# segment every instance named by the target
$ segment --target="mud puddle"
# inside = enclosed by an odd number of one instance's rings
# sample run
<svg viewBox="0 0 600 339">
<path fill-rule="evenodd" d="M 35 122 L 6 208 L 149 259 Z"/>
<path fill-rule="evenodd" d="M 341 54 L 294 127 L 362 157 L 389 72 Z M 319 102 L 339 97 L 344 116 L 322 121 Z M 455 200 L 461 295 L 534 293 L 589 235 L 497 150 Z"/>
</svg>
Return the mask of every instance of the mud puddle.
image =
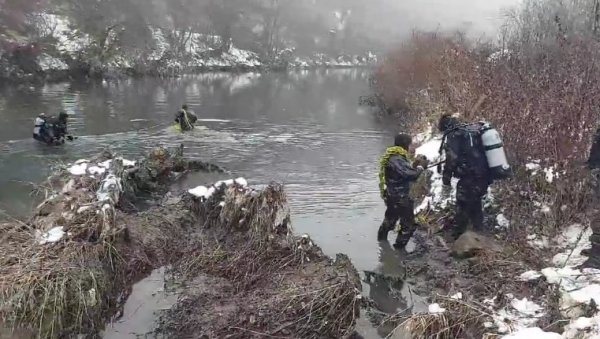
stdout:
<svg viewBox="0 0 600 339">
<path fill-rule="evenodd" d="M 172 288 L 167 285 L 166 273 L 167 267 L 162 267 L 152 272 L 150 276 L 142 280 L 133 286 L 131 293 L 123 307 L 122 316 L 107 326 L 101 337 L 105 339 L 113 339 L 142 338 L 151 337 L 157 325 L 161 311 L 170 309 L 178 300 L 179 291 Z"/>
</svg>

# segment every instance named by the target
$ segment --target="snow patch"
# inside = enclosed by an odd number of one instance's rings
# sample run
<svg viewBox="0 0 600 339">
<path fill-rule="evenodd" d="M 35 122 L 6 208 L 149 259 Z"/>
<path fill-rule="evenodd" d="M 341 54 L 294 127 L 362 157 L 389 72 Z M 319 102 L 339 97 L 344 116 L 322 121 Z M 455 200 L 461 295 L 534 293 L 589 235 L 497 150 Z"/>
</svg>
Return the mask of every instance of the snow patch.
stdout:
<svg viewBox="0 0 600 339">
<path fill-rule="evenodd" d="M 554 180 L 554 179 L 558 177 L 558 173 L 555 172 L 555 168 L 553 167 L 549 167 L 551 168 L 546 168 L 542 171 L 544 171 L 546 180 L 548 183 L 552 183 Z"/>
<path fill-rule="evenodd" d="M 235 185 L 233 184 L 240 186 L 244 188 L 248 186 L 248 181 L 244 178 L 241 177 L 236 179 L 231 179 L 223 181 L 219 181 L 214 184 L 210 187 L 203 186 L 199 186 L 188 190 L 188 193 L 198 198 L 201 198 L 206 200 L 210 198 L 216 191 L 224 186 L 229 187 Z"/>
<path fill-rule="evenodd" d="M 105 174 L 110 167 L 113 160 L 108 160 L 101 162 L 97 164 L 92 164 L 89 160 L 83 159 L 75 161 L 74 165 L 70 166 L 68 170 L 72 175 L 79 176 L 89 174 L 93 176 Z M 119 157 L 118 159 L 122 161 L 123 166 L 127 168 L 136 166 L 136 162 Z"/>
<path fill-rule="evenodd" d="M 43 245 L 49 243 L 55 243 L 59 241 L 65 236 L 64 227 L 62 226 L 58 226 L 51 229 L 47 232 L 42 234 L 38 230 L 37 236 L 39 244 Z"/>
<path fill-rule="evenodd" d="M 69 69 L 68 65 L 60 59 L 49 55 L 44 53 L 38 57 L 38 64 L 40 68 L 43 72 L 56 71 L 65 71 Z"/>
<path fill-rule="evenodd" d="M 535 248 L 542 249 L 549 248 L 550 246 L 550 242 L 547 236 L 538 236 L 534 234 L 532 234 L 527 237 L 528 244 L 533 247 Z"/>
<path fill-rule="evenodd" d="M 510 221 L 502 214 L 500 214 L 496 216 L 497 227 L 495 228 L 500 229 L 508 229 L 510 226 Z"/>
<path fill-rule="evenodd" d="M 566 266 L 573 267 L 581 265 L 587 260 L 586 256 L 582 255 L 582 251 L 591 248 L 591 243 L 589 238 L 592 234 L 590 227 L 585 227 L 579 224 L 574 224 L 569 226 L 557 240 L 557 244 L 563 245 L 563 251 L 554 256 L 552 263 L 557 267 L 562 267 Z"/>
<path fill-rule="evenodd" d="M 68 170 L 72 175 L 78 176 L 85 175 L 88 167 L 88 163 L 87 162 L 83 162 L 79 163 L 76 162 L 75 164 L 71 166 Z"/>
<path fill-rule="evenodd" d="M 428 307 L 428 312 L 431 314 L 441 314 L 445 312 L 447 310 L 444 308 L 442 308 L 439 304 L 435 303 L 434 304 L 430 304 Z"/>
<path fill-rule="evenodd" d="M 119 202 L 120 196 L 123 190 L 122 186 L 121 179 L 115 175 L 111 173 L 104 179 L 102 181 L 96 194 L 98 202 L 111 202 L 112 204 L 116 204 Z"/>
<path fill-rule="evenodd" d="M 501 339 L 561 339 L 562 337 L 561 335 L 553 332 L 546 332 L 541 329 L 537 327 L 533 327 L 529 328 L 525 328 L 518 331 L 505 336 Z"/>
<path fill-rule="evenodd" d="M 511 295 L 507 293 L 506 297 L 512 299 L 509 307 L 500 310 L 495 314 L 493 316 L 493 322 L 499 333 L 508 333 L 534 326 L 540 318 L 544 316 L 543 308 L 539 305 L 525 298 L 521 299 L 516 299 Z"/>
<path fill-rule="evenodd" d="M 428 195 L 415 210 L 415 214 L 433 205 L 437 208 L 445 208 L 455 195 L 457 180 L 453 178 L 451 187 L 444 187 L 442 180 L 442 175 L 434 169 L 431 179 L 431 187 Z M 415 154 L 424 156 L 433 164 L 440 161 L 442 157 L 439 152 L 442 140 L 439 138 L 435 138 L 426 142 L 416 149 Z"/>
<path fill-rule="evenodd" d="M 519 280 L 524 281 L 530 281 L 537 280 L 542 277 L 542 274 L 540 272 L 534 271 L 529 271 L 524 273 L 519 276 Z"/>
<path fill-rule="evenodd" d="M 87 169 L 87 171 L 92 175 L 101 175 L 105 173 L 106 172 L 106 168 L 97 166 L 92 166 Z"/>
<path fill-rule="evenodd" d="M 537 174 L 537 170 L 538 172 L 541 168 L 541 165 L 537 162 L 532 162 L 525 165 L 525 166 L 528 171 L 532 172 L 532 176 L 533 175 Z"/>
<path fill-rule="evenodd" d="M 204 186 L 198 186 L 198 187 L 188 190 L 188 193 L 196 197 L 200 198 L 204 197 L 205 199 L 208 191 L 208 189 Z"/>
</svg>

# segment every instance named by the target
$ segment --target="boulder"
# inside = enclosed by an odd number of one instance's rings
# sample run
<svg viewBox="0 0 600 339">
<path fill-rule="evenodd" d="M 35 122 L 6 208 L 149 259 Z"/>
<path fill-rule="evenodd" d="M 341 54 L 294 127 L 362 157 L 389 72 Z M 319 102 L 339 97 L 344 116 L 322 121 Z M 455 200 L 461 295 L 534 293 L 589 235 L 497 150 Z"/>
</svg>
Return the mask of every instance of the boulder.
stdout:
<svg viewBox="0 0 600 339">
<path fill-rule="evenodd" d="M 452 255 L 459 258 L 466 258 L 474 256 L 487 251 L 501 251 L 501 248 L 496 244 L 494 240 L 483 235 L 470 231 L 468 231 L 459 237 L 454 243 L 452 247 Z"/>
</svg>

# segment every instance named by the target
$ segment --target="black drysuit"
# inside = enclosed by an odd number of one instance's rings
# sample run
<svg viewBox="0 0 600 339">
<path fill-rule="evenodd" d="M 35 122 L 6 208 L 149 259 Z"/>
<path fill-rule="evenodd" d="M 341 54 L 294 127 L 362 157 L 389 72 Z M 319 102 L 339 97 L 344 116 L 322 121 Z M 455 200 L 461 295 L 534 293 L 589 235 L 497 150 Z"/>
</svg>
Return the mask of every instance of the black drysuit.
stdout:
<svg viewBox="0 0 600 339">
<path fill-rule="evenodd" d="M 600 127 L 596 132 L 588 160 L 588 166 L 590 170 L 590 183 L 593 189 L 593 201 L 596 206 L 600 205 Z M 590 251 L 588 251 L 589 258 L 583 266 L 591 268 L 600 269 L 600 207 L 597 207 L 592 212 L 590 223 L 592 234 L 590 240 L 592 247 Z"/>
<path fill-rule="evenodd" d="M 456 238 L 466 231 L 470 222 L 476 231 L 482 230 L 484 221 L 483 208 L 483 198 L 487 193 L 491 180 L 489 169 L 485 155 L 481 150 L 468 147 L 470 145 L 477 144 L 468 139 L 471 137 L 463 129 L 457 128 L 448 133 L 444 146 L 444 150 L 446 155 L 446 160 L 442 174 L 444 185 L 450 185 L 452 177 L 460 179 L 457 185 L 456 201 L 457 207 L 456 220 L 456 226 L 454 232 Z"/>
<path fill-rule="evenodd" d="M 387 160 L 382 162 L 383 170 L 385 174 L 385 187 L 384 198 L 386 205 L 385 219 L 380 227 L 378 234 L 378 240 L 383 240 L 387 239 L 387 234 L 394 229 L 398 221 L 400 221 L 401 228 L 395 243 L 395 247 L 404 247 L 408 242 L 416 230 L 414 211 L 414 202 L 410 197 L 410 184 L 417 179 L 422 171 L 414 168 L 408 159 L 405 151 L 400 154 L 393 154 L 393 149 L 400 149 L 397 147 L 393 147 L 388 150 L 387 155 L 391 154 Z"/>
</svg>

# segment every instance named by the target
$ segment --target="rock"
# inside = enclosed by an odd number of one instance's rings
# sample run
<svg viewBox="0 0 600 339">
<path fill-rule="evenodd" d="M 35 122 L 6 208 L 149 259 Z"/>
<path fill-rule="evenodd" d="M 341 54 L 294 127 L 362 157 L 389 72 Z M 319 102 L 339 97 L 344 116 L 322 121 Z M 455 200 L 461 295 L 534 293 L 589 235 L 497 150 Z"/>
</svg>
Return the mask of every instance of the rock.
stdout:
<svg viewBox="0 0 600 339">
<path fill-rule="evenodd" d="M 471 257 L 485 251 L 501 251 L 501 248 L 491 239 L 487 237 L 471 231 L 466 232 L 455 241 L 452 247 L 452 255 L 456 257 L 463 258 Z"/>
</svg>

